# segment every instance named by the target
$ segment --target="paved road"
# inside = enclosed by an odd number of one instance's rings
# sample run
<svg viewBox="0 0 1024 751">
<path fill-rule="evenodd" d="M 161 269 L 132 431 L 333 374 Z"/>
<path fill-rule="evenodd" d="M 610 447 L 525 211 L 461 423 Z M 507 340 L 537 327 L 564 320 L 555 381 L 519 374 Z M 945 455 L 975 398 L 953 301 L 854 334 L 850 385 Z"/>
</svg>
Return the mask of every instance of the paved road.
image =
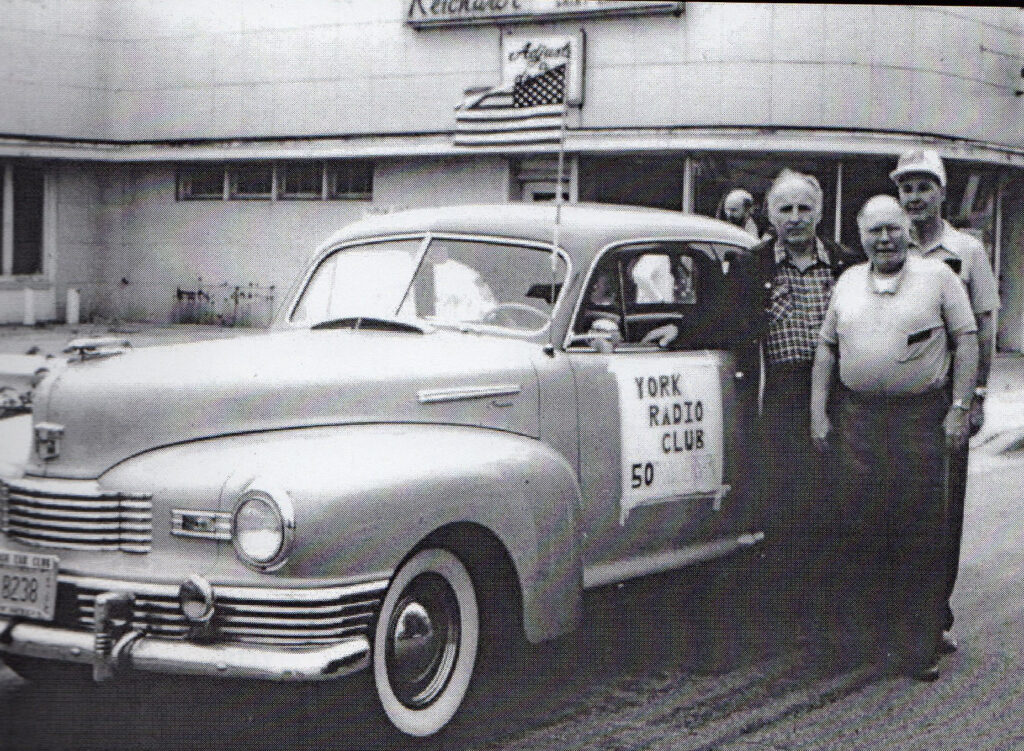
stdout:
<svg viewBox="0 0 1024 751">
<path fill-rule="evenodd" d="M 480 709 L 466 725 L 434 745 L 449 748 L 527 751 L 561 749 L 850 749 L 1024 749 L 1024 692 L 1021 688 L 1024 609 L 1024 506 L 1019 500 L 1024 470 L 1024 451 L 1008 451 L 1009 439 L 992 441 L 973 453 L 964 564 L 955 602 L 962 650 L 943 662 L 943 678 L 931 686 L 884 676 L 841 640 L 795 629 L 788 608 L 732 578 L 727 567 L 714 567 L 693 575 L 665 576 L 595 593 L 587 599 L 587 624 L 571 638 L 528 653 L 515 675 L 499 676 L 494 693 L 505 698 Z M 137 748 L 392 748 L 412 746 L 386 732 L 377 718 L 368 685 L 362 679 L 331 687 L 272 687 L 214 682 L 133 683 L 97 688 L 88 683 L 33 687 L 0 668 L 0 748 Z"/>
</svg>

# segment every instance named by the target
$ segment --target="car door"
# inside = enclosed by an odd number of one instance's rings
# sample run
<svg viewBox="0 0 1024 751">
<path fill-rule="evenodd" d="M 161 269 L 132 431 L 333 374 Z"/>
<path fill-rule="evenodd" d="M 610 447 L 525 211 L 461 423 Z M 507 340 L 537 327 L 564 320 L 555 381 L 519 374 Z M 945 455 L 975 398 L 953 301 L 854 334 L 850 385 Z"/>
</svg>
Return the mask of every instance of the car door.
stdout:
<svg viewBox="0 0 1024 751">
<path fill-rule="evenodd" d="M 728 266 L 723 247 L 708 243 L 650 242 L 614 247 L 597 260 L 582 293 L 567 347 L 576 378 L 580 428 L 580 478 L 584 499 L 584 583 L 594 586 L 674 567 L 716 555 L 748 530 L 749 501 L 743 467 L 749 455 L 743 445 L 751 416 L 739 407 L 737 383 L 743 380 L 730 349 L 735 336 L 736 302 L 725 272 Z"/>
</svg>

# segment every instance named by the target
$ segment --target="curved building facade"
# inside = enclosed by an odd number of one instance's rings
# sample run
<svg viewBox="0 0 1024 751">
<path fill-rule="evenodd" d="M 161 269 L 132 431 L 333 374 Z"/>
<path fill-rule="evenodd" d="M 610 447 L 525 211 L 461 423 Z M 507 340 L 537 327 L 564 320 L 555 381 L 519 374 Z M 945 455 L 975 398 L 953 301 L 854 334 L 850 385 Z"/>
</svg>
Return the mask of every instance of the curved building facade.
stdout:
<svg viewBox="0 0 1024 751">
<path fill-rule="evenodd" d="M 511 57 L 571 46 L 564 192 L 570 199 L 639 204 L 714 215 L 725 191 L 742 185 L 760 200 L 777 171 L 786 165 L 814 173 L 826 191 L 825 233 L 856 244 L 854 216 L 867 196 L 894 190 L 887 176 L 901 150 L 925 145 L 942 153 L 950 176 L 946 217 L 985 240 L 1001 283 L 1000 348 L 1024 350 L 1024 12 L 1017 8 L 522 0 L 304 0 L 284 6 L 266 1 L 62 0 L 56 3 L 10 0 L 0 23 L 0 161 L 4 170 L 0 320 L 22 320 L 29 297 L 38 319 L 62 318 L 69 288 L 81 292 L 83 313 L 125 318 L 261 321 L 324 235 L 369 211 L 485 200 L 547 200 L 555 195 L 557 146 L 551 142 L 466 145 L 456 138 L 456 106 L 469 91 L 510 84 Z"/>
</svg>

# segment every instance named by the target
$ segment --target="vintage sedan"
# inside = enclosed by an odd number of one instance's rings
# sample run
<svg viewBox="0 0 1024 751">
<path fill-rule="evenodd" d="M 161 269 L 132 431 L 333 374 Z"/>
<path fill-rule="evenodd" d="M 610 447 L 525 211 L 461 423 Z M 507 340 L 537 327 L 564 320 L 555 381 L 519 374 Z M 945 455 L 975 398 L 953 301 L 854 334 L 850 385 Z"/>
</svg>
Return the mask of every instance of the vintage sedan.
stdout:
<svg viewBox="0 0 1024 751">
<path fill-rule="evenodd" d="M 761 523 L 746 469 L 750 403 L 756 404 L 756 377 L 736 362 L 747 334 L 743 294 L 728 271 L 753 243 L 751 236 L 723 222 L 667 211 L 578 204 L 550 205 L 509 204 L 413 210 L 367 218 L 343 229 L 324 245 L 285 303 L 272 332 L 226 340 L 135 349 L 81 345 L 68 365 L 47 377 L 34 394 L 33 452 L 23 475 L 3 477 L 0 504 L 0 656 L 26 678 L 90 666 L 96 681 L 141 672 L 285 681 L 333 680 L 370 670 L 384 715 L 406 735 L 432 736 L 456 715 L 476 681 L 517 639 L 535 643 L 562 635 L 579 624 L 583 591 L 724 556 L 761 540 Z"/>
</svg>

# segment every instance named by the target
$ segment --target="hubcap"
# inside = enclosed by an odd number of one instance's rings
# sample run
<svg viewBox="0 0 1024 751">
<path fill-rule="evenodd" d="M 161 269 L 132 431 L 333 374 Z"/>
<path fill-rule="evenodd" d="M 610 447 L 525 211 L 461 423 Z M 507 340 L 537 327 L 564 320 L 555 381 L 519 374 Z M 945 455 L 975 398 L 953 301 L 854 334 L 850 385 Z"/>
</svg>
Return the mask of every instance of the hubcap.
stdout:
<svg viewBox="0 0 1024 751">
<path fill-rule="evenodd" d="M 386 658 L 388 678 L 396 698 L 404 705 L 413 709 L 420 709 L 429 705 L 441 694 L 448 683 L 457 660 L 460 631 L 460 611 L 456 596 L 445 578 L 436 573 L 428 572 L 415 577 L 403 591 L 388 624 L 386 648 Z"/>
</svg>

